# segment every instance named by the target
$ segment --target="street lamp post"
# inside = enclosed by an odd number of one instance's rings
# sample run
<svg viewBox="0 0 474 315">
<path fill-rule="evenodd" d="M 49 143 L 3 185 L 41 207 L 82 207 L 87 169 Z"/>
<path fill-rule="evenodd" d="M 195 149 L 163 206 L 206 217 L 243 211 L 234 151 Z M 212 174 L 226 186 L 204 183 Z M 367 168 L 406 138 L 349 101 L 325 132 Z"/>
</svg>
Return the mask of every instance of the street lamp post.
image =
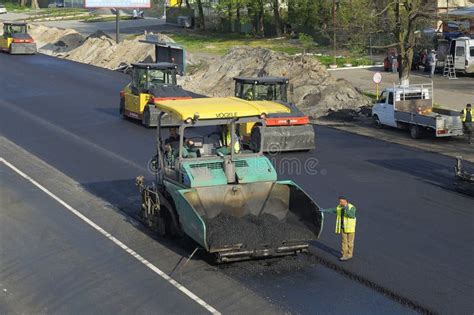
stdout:
<svg viewBox="0 0 474 315">
<path fill-rule="evenodd" d="M 340 2 L 340 0 L 333 0 L 333 8 L 332 12 L 333 18 L 333 64 L 335 68 L 337 65 L 336 55 L 337 45 L 336 31 L 337 23 L 337 8 Z"/>
<path fill-rule="evenodd" d="M 448 18 L 449 20 L 449 0 L 446 0 L 446 22 L 449 23 Z"/>
<path fill-rule="evenodd" d="M 335 66 L 337 65 L 336 56 L 336 0 L 333 0 L 333 65 Z"/>
</svg>

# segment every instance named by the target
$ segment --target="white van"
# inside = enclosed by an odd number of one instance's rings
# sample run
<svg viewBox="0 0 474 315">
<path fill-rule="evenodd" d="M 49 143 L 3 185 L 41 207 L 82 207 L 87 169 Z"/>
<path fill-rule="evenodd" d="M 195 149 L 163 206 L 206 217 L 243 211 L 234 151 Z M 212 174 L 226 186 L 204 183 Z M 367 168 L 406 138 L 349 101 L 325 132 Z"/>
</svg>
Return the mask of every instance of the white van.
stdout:
<svg viewBox="0 0 474 315">
<path fill-rule="evenodd" d="M 454 63 L 454 67 L 457 72 L 470 73 L 474 73 L 474 40 L 467 37 L 462 37 L 451 40 L 450 54 L 453 55 Z"/>
</svg>

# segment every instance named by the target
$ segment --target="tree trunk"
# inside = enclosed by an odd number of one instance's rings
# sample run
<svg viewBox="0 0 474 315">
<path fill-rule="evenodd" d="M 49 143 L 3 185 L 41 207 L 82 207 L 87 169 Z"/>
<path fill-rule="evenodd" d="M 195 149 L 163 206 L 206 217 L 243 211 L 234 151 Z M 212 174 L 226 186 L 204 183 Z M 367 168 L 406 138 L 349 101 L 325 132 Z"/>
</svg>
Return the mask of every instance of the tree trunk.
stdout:
<svg viewBox="0 0 474 315">
<path fill-rule="evenodd" d="M 31 8 L 34 9 L 39 9 L 38 1 L 36 0 L 31 0 Z"/>
<path fill-rule="evenodd" d="M 262 0 L 260 0 L 258 6 L 259 4 L 258 17 L 258 32 L 262 37 L 265 36 L 264 17 L 264 4 Z"/>
<path fill-rule="evenodd" d="M 280 0 L 272 0 L 273 2 L 273 10 L 275 23 L 276 31 L 277 36 L 280 37 L 282 36 L 282 30 L 283 28 L 280 13 L 279 8 L 280 10 L 279 1 Z"/>
<path fill-rule="evenodd" d="M 240 4 L 241 3 L 237 2 L 236 9 L 236 31 L 237 33 L 241 33 L 241 19 Z"/>
<path fill-rule="evenodd" d="M 186 7 L 187 9 L 191 9 L 191 7 L 189 1 L 190 0 L 185 0 Z"/>
<path fill-rule="evenodd" d="M 27 2 L 27 0 L 20 0 L 20 6 L 26 6 Z"/>
<path fill-rule="evenodd" d="M 247 13 L 250 18 L 252 25 L 252 31 L 254 36 L 256 36 L 258 33 L 258 24 L 256 14 L 255 16 L 253 8 L 252 6 L 247 4 L 246 6 L 247 8 Z"/>
<path fill-rule="evenodd" d="M 206 29 L 205 26 L 204 14 L 203 11 L 202 0 L 196 0 L 196 2 L 198 9 L 199 23 L 199 27 L 201 30 L 205 30 Z"/>
<path fill-rule="evenodd" d="M 227 7 L 228 13 L 229 26 L 229 30 L 230 32 L 234 32 L 233 17 L 232 6 L 232 2 L 229 2 Z"/>
<path fill-rule="evenodd" d="M 395 32 L 395 36 L 399 42 L 398 49 L 398 53 L 401 57 L 401 62 L 400 62 L 398 74 L 399 78 L 399 84 L 404 86 L 409 84 L 409 78 L 411 66 L 411 62 L 413 57 L 413 53 L 410 60 L 409 56 L 409 52 L 406 47 L 408 46 L 406 42 L 407 38 L 406 37 L 410 30 L 402 30 L 401 16 L 400 7 L 400 0 L 395 3 L 395 17 L 396 21 Z"/>
<path fill-rule="evenodd" d="M 413 60 L 413 48 L 410 48 L 406 50 L 404 55 L 402 55 L 402 60 L 400 68 L 399 75 L 400 85 L 407 86 L 409 85 L 409 79 L 411 71 L 411 67 Z"/>
</svg>

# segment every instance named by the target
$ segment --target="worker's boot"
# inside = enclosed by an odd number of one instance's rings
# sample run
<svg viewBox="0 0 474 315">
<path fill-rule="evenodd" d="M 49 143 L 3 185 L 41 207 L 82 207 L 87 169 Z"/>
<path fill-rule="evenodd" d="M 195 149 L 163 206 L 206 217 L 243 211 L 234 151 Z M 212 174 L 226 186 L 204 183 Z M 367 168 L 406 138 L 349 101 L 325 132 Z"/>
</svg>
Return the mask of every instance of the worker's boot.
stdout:
<svg viewBox="0 0 474 315">
<path fill-rule="evenodd" d="M 352 259 L 352 257 L 350 256 L 343 256 L 338 260 L 342 261 L 346 261 Z"/>
</svg>

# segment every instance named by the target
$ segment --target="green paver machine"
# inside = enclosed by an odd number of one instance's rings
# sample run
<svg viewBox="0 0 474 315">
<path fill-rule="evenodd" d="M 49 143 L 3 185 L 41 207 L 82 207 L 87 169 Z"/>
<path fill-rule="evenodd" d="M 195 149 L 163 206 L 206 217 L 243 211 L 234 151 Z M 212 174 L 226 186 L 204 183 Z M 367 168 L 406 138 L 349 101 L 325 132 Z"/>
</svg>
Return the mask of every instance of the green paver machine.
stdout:
<svg viewBox="0 0 474 315">
<path fill-rule="evenodd" d="M 257 152 L 246 150 L 241 146 L 236 132 L 242 124 L 255 123 L 265 125 L 265 118 L 268 113 L 288 113 L 288 108 L 278 103 L 266 101 L 248 101 L 235 98 L 202 98 L 198 99 L 161 101 L 154 103 L 161 115 L 168 113 L 181 122 L 179 128 L 172 131 L 168 139 L 162 139 L 164 135 L 158 119 L 157 138 L 157 153 L 151 164 L 157 175 L 151 185 L 145 185 L 143 176 L 136 177 L 141 196 L 140 214 L 147 226 L 161 234 L 179 235 L 184 233 L 211 255 L 217 263 L 257 258 L 290 255 L 307 251 L 310 242 L 318 238 L 323 226 L 323 216 L 317 204 L 294 182 L 287 180 L 278 181 L 276 172 L 270 160 L 263 154 L 261 149 Z"/>
</svg>

